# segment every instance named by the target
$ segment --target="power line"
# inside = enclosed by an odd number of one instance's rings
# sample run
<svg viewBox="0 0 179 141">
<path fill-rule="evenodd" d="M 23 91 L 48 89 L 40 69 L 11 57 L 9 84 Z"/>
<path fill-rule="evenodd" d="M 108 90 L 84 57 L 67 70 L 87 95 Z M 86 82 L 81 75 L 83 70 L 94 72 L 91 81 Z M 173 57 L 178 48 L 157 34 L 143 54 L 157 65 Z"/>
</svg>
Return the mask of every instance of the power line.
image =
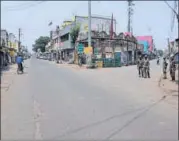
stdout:
<svg viewBox="0 0 179 141">
<path fill-rule="evenodd" d="M 35 1 L 32 2 L 28 3 L 26 2 L 22 4 L 15 5 L 11 6 L 4 6 L 1 8 L 8 9 L 12 9 L 21 7 L 25 6 L 29 6 L 30 3 L 30 5 L 35 2 L 36 3 Z"/>
<path fill-rule="evenodd" d="M 40 1 L 40 2 L 28 5 L 27 7 L 20 8 L 16 8 L 12 9 L 14 8 L 10 9 L 5 9 L 8 11 L 16 11 L 25 10 L 25 9 L 33 7 L 44 2 L 47 2 L 45 1 Z"/>
<path fill-rule="evenodd" d="M 176 15 L 177 17 L 178 13 L 175 11 L 176 10 L 172 8 L 166 0 L 163 1 L 167 4 L 167 5 Z"/>
<path fill-rule="evenodd" d="M 171 33 L 173 31 L 175 20 L 175 16 L 176 16 L 174 12 L 172 10 L 172 14 L 171 27 Z M 177 7 L 177 1 L 174 1 L 174 5 L 173 10 L 176 11 Z"/>
</svg>

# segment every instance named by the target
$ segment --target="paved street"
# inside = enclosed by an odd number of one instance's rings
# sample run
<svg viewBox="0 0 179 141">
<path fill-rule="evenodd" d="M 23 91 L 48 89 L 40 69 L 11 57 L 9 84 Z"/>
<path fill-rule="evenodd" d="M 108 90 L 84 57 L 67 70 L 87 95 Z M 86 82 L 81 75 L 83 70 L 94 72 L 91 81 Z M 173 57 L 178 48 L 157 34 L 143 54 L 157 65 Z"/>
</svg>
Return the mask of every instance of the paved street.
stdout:
<svg viewBox="0 0 179 141">
<path fill-rule="evenodd" d="M 156 66 L 156 61 L 151 62 L 151 79 L 147 79 L 139 78 L 136 71 L 136 66 L 124 67 L 114 69 L 110 68 L 93 70 L 68 68 L 61 65 L 57 65 L 48 61 L 32 59 L 25 61 L 25 73 L 22 75 L 15 75 L 13 78 L 13 83 L 7 91 L 2 91 L 1 98 L 2 105 L 1 112 L 1 125 L 2 139 L 31 140 L 45 140 L 49 139 L 62 140 L 73 139 L 90 140 L 102 140 L 106 139 L 110 140 L 121 139 L 129 139 L 133 140 L 144 139 L 178 139 L 178 109 L 177 97 L 167 96 L 164 100 L 163 97 L 167 94 L 160 88 L 158 86 L 159 77 L 161 72 L 159 66 Z"/>
</svg>

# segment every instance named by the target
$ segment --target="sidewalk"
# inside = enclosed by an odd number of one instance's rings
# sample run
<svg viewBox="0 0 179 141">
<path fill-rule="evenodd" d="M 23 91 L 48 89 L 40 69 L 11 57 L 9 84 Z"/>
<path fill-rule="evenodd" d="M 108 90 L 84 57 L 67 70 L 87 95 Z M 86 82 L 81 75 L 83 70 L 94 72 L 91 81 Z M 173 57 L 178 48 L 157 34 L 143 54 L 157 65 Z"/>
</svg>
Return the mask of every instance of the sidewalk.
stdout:
<svg viewBox="0 0 179 141">
<path fill-rule="evenodd" d="M 4 91 L 8 91 L 10 86 L 13 82 L 13 79 L 16 73 L 17 68 L 16 64 L 13 64 L 12 66 L 11 64 L 7 70 L 3 70 L 1 73 L 1 82 L 0 83 L 1 87 L 1 91 L 2 93 L 0 94 L 3 94 Z"/>
<path fill-rule="evenodd" d="M 171 80 L 170 74 L 168 72 L 167 75 L 167 79 L 165 79 L 161 78 L 161 83 L 160 81 L 159 87 L 161 87 L 164 91 L 166 93 L 171 96 L 178 96 L 178 81 L 179 83 L 178 76 L 179 78 L 178 73 L 178 69 L 176 72 L 176 80 L 174 82 L 172 81 Z"/>
</svg>

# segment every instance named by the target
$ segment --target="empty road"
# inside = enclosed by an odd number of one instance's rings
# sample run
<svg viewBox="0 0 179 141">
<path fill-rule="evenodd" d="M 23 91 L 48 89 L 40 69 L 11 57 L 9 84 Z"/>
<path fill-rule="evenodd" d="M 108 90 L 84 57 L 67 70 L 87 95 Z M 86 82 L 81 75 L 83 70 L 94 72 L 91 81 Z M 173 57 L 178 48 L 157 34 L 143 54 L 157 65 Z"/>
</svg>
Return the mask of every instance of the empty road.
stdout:
<svg viewBox="0 0 179 141">
<path fill-rule="evenodd" d="M 146 79 L 138 78 L 135 66 L 112 69 L 84 70 L 73 69 L 53 64 L 43 60 L 37 60 L 33 58 L 25 62 L 25 73 L 22 75 L 18 75 L 14 76 L 12 84 L 8 91 L 1 93 L 1 134 L 2 139 L 31 140 L 45 140 L 49 139 L 60 140 L 74 139 L 87 140 L 102 140 L 129 139 L 133 140 L 142 139 L 178 139 L 178 111 L 175 107 L 176 105 L 169 104 L 166 99 L 162 99 L 165 93 L 157 87 L 158 75 L 158 68 L 153 64 L 151 71 L 151 79 Z"/>
</svg>

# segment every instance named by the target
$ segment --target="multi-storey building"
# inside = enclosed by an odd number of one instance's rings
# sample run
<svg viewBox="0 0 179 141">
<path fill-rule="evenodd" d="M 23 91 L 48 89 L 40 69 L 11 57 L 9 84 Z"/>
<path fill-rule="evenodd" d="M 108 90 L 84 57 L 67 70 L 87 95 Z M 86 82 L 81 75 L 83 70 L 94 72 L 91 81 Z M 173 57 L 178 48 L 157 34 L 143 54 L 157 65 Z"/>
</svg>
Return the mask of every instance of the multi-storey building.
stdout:
<svg viewBox="0 0 179 141">
<path fill-rule="evenodd" d="M 8 47 L 8 32 L 6 30 L 2 29 L 1 32 L 1 43 L 0 41 L 1 47 Z"/>
<path fill-rule="evenodd" d="M 81 26 L 80 27 L 79 36 L 78 35 L 78 40 L 87 40 L 88 36 L 88 17 L 82 16 L 75 16 L 75 18 L 71 21 L 64 21 L 60 29 L 57 28 L 56 30 L 52 31 L 51 32 L 52 39 L 51 44 L 52 51 L 53 50 L 61 50 L 63 55 L 64 59 L 68 57 L 74 51 L 75 45 L 72 41 L 72 39 L 70 35 L 71 29 L 77 25 Z M 107 33 L 109 33 L 111 24 L 111 18 L 102 17 L 92 16 L 91 19 L 91 30 L 94 31 L 104 31 Z M 114 25 L 116 31 L 116 21 L 114 18 Z"/>
</svg>

